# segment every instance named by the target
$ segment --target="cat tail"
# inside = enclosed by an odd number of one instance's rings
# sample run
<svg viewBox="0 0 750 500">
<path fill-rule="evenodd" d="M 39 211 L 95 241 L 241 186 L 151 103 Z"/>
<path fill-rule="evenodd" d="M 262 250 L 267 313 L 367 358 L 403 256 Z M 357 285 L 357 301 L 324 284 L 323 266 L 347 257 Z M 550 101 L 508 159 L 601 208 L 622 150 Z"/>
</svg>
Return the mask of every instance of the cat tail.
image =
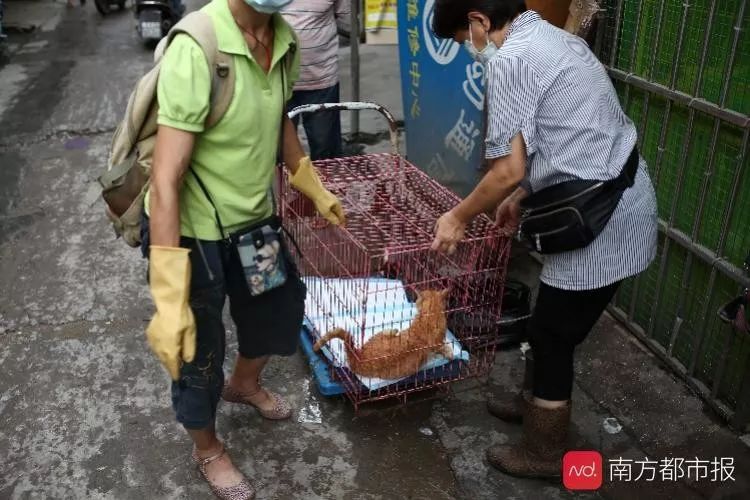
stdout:
<svg viewBox="0 0 750 500">
<path fill-rule="evenodd" d="M 341 339 L 346 343 L 347 347 L 353 348 L 353 339 L 350 333 L 345 330 L 341 328 L 336 328 L 326 334 L 313 345 L 313 350 L 317 352 L 327 343 L 331 340 L 335 338 Z"/>
</svg>

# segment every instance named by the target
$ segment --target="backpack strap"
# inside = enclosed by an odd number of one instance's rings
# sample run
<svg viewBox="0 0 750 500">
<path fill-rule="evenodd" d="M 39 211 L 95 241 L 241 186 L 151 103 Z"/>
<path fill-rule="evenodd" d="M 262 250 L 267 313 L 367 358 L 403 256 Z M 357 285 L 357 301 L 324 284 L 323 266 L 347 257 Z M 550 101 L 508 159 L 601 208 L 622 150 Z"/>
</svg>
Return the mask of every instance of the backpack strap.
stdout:
<svg viewBox="0 0 750 500">
<path fill-rule="evenodd" d="M 225 114 L 233 98 L 235 81 L 235 69 L 232 55 L 220 52 L 213 21 L 209 15 L 202 11 L 194 11 L 187 15 L 177 23 L 157 46 L 154 56 L 155 62 L 159 62 L 171 41 L 179 34 L 185 34 L 191 37 L 202 49 L 206 58 L 211 74 L 210 110 L 205 123 L 207 129 L 217 124 Z"/>
<path fill-rule="evenodd" d="M 295 56 L 300 44 L 299 39 L 297 34 L 292 29 L 293 41 L 289 43 L 288 49 L 284 56 L 284 63 L 287 75 L 291 75 L 294 63 Z M 283 82 L 284 87 L 283 90 L 284 100 L 291 99 L 291 95 L 287 96 L 287 83 Z"/>
<path fill-rule="evenodd" d="M 232 55 L 217 51 L 215 63 L 215 73 L 212 79 L 211 100 L 211 107 L 206 120 L 206 128 L 211 128 L 221 120 L 228 109 L 232 101 L 234 92 L 235 74 L 234 60 Z"/>
</svg>

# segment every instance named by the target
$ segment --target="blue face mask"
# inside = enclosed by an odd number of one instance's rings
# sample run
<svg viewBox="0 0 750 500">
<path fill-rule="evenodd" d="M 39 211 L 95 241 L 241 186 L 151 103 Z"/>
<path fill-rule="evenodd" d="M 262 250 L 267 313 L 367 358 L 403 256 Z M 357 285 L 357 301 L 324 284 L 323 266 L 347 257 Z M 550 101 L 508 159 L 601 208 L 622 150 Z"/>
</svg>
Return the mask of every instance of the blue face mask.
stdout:
<svg viewBox="0 0 750 500">
<path fill-rule="evenodd" d="M 489 34 L 487 34 L 487 39 L 485 47 L 480 52 L 475 46 L 473 42 L 473 35 L 470 25 L 469 30 L 469 40 L 464 41 L 464 47 L 472 58 L 484 66 L 488 64 L 489 60 L 492 59 L 499 49 L 495 43 L 489 39 Z"/>
<path fill-rule="evenodd" d="M 293 0 L 244 0 L 247 4 L 255 10 L 260 13 L 269 14 L 273 14 L 278 12 L 282 10 L 285 6 L 289 4 Z"/>
</svg>

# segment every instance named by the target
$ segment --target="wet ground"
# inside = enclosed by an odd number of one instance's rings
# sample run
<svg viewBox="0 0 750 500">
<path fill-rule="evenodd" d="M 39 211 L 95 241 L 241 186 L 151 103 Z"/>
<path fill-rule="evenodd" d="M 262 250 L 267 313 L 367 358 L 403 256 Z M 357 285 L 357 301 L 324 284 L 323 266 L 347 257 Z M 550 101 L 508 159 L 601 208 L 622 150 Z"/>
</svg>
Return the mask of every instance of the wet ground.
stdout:
<svg viewBox="0 0 750 500">
<path fill-rule="evenodd" d="M 0 323 L 0 499 L 57 498 L 155 499 L 212 497 L 189 463 L 190 444 L 172 418 L 165 374 L 146 347 L 143 331 L 152 311 L 145 282 L 146 265 L 137 252 L 115 239 L 103 216 L 96 179 L 104 167 L 108 143 L 135 80 L 149 68 L 151 56 L 135 37 L 130 12 L 116 13 L 102 20 L 92 6 L 67 8 L 62 1 L 10 1 L 7 15 L 38 26 L 31 34 L 12 33 L 9 42 L 10 61 L 0 71 Z M 491 444 L 518 440 L 520 428 L 494 420 L 484 409 L 486 393 L 511 391 L 523 373 L 522 353 L 516 347 L 499 353 L 490 380 L 458 384 L 451 395 L 403 406 L 381 405 L 355 415 L 348 401 L 319 397 L 303 356 L 274 360 L 264 376 L 268 385 L 288 397 L 298 410 L 293 421 L 269 423 L 247 408 L 222 406 L 217 425 L 237 464 L 252 478 L 262 499 L 409 499 L 704 498 L 750 498 L 750 450 L 720 420 L 609 317 L 604 317 L 578 355 L 572 445 L 579 449 L 597 449 L 608 459 L 734 458 L 734 481 L 608 481 L 600 492 L 574 494 L 554 483 L 513 479 L 490 469 L 484 461 L 484 449 Z M 385 103 L 401 117 L 396 50 L 391 47 L 363 48 L 363 97 Z M 512 261 L 513 272 L 533 281 L 536 265 L 522 255 Z M 362 129 L 377 134 L 387 130 L 378 117 L 362 117 Z M 367 151 L 387 149 L 387 143 L 378 142 Z M 346 94 L 348 71 L 342 71 L 342 84 Z"/>
</svg>

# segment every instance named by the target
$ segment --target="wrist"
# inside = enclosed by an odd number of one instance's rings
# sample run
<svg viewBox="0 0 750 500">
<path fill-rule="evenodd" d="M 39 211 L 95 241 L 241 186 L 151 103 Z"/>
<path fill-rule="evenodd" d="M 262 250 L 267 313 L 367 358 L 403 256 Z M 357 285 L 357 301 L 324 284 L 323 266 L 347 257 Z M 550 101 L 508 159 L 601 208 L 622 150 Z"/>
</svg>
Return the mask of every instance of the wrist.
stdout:
<svg viewBox="0 0 750 500">
<path fill-rule="evenodd" d="M 450 209 L 449 214 L 457 221 L 465 226 L 470 222 L 473 217 L 462 203 L 460 203 L 451 210 Z"/>
<path fill-rule="evenodd" d="M 516 203 L 520 203 L 524 198 L 528 196 L 528 192 L 523 188 L 519 187 L 512 193 L 511 197 L 511 201 L 515 202 Z"/>
<path fill-rule="evenodd" d="M 292 179 L 297 176 L 297 175 L 305 166 L 304 157 L 299 158 L 296 162 L 291 158 L 287 157 L 285 160 L 285 164 L 290 176 Z"/>
</svg>

